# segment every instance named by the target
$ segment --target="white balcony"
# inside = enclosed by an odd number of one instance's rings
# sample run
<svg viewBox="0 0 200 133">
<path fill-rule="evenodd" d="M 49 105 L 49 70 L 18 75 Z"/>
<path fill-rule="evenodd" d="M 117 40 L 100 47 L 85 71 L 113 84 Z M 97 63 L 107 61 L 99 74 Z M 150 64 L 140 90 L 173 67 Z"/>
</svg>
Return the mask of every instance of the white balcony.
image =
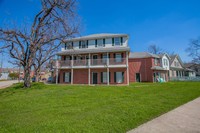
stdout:
<svg viewBox="0 0 200 133">
<path fill-rule="evenodd" d="M 108 59 L 92 59 L 76 60 L 72 60 L 62 61 L 60 60 L 54 61 L 53 66 L 53 68 L 64 68 L 62 69 L 67 68 L 98 68 L 115 67 L 125 67 L 127 66 L 126 62 L 126 58 L 112 58 Z"/>
</svg>

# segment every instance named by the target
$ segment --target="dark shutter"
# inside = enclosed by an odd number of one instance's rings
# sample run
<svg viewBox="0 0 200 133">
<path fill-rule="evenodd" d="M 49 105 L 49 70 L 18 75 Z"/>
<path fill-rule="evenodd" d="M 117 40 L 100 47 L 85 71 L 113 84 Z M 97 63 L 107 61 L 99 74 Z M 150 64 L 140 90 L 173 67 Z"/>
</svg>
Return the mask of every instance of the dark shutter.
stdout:
<svg viewBox="0 0 200 133">
<path fill-rule="evenodd" d="M 71 82 L 71 71 L 69 74 L 69 82 Z"/>
<path fill-rule="evenodd" d="M 110 58 L 110 54 L 108 54 L 108 58 Z"/>
<path fill-rule="evenodd" d="M 64 62 L 66 60 L 66 56 L 64 56 Z"/>
<path fill-rule="evenodd" d="M 121 45 L 123 45 L 123 37 L 121 37 Z"/>
<path fill-rule="evenodd" d="M 72 56 L 70 56 L 70 60 L 72 60 Z"/>
<path fill-rule="evenodd" d="M 103 47 L 105 47 L 105 39 L 103 39 Z"/>
<path fill-rule="evenodd" d="M 116 84 L 116 72 L 114 72 L 114 81 Z"/>
<path fill-rule="evenodd" d="M 73 42 L 71 43 L 72 45 L 72 50 L 73 48 Z"/>
<path fill-rule="evenodd" d="M 116 58 L 115 54 L 116 55 L 114 52 L 113 56 L 114 54 L 114 58 Z"/>
<path fill-rule="evenodd" d="M 67 44 L 65 42 L 65 51 L 67 48 Z"/>
<path fill-rule="evenodd" d="M 112 46 L 114 46 L 114 38 L 112 38 Z"/>
<path fill-rule="evenodd" d="M 101 54 L 101 60 L 103 58 L 103 54 Z"/>
<path fill-rule="evenodd" d="M 79 41 L 79 50 L 81 47 L 81 41 Z"/>
<path fill-rule="evenodd" d="M 121 53 L 121 54 L 122 59 L 124 54 L 122 53 Z"/>
<path fill-rule="evenodd" d="M 95 47 L 97 47 L 97 40 L 95 40 Z"/>
<path fill-rule="evenodd" d="M 122 82 L 124 82 L 124 72 L 122 72 Z"/>
<path fill-rule="evenodd" d="M 76 60 L 76 56 L 74 56 L 74 60 Z"/>
<path fill-rule="evenodd" d="M 111 82 L 111 72 L 109 72 L 109 82 Z"/>
<path fill-rule="evenodd" d="M 103 72 L 101 72 L 101 83 L 103 83 Z"/>
<path fill-rule="evenodd" d="M 65 72 L 63 72 L 63 82 L 65 82 Z"/>
<path fill-rule="evenodd" d="M 88 39 L 86 43 L 86 48 L 88 48 Z"/>
</svg>

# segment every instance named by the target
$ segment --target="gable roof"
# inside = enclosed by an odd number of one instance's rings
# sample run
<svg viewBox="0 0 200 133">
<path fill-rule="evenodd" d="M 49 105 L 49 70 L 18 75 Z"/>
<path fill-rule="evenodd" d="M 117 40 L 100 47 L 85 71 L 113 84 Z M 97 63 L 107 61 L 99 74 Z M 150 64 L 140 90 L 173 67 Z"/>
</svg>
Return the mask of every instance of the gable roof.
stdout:
<svg viewBox="0 0 200 133">
<path fill-rule="evenodd" d="M 170 67 L 171 65 L 175 59 L 176 57 L 180 63 L 183 68 L 184 66 L 184 65 L 179 55 L 177 54 L 175 55 L 170 56 L 171 60 L 170 58 Z"/>
<path fill-rule="evenodd" d="M 129 58 L 150 58 L 148 57 L 160 58 L 158 55 L 152 54 L 148 52 L 131 52 L 129 56 Z"/>
<path fill-rule="evenodd" d="M 163 54 L 158 54 L 158 56 L 162 58 L 164 56 L 165 56 L 170 60 L 171 60 L 170 56 L 166 53 L 161 53 Z"/>
<path fill-rule="evenodd" d="M 98 39 L 105 38 L 120 37 L 128 37 L 128 34 L 115 34 L 105 33 L 101 33 L 99 34 L 93 34 L 85 36 L 79 37 L 74 38 L 66 40 L 66 42 L 69 41 L 76 41 L 83 40 Z"/>
</svg>

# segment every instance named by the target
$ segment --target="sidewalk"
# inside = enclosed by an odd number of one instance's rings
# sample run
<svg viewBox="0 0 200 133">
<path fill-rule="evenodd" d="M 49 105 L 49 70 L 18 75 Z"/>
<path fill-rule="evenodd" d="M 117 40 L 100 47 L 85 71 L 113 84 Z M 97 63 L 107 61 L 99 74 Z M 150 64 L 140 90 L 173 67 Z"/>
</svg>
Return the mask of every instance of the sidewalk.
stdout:
<svg viewBox="0 0 200 133">
<path fill-rule="evenodd" d="M 167 113 L 144 124 L 143 124 L 137 128 L 134 129 L 130 131 L 127 132 L 130 133 L 200 133 L 200 98 L 198 98 L 177 108 Z"/>
<path fill-rule="evenodd" d="M 0 84 L 0 89 L 3 89 L 8 87 L 12 85 L 13 84 L 18 82 L 18 80 L 11 80 L 7 81 L 1 81 Z"/>
</svg>

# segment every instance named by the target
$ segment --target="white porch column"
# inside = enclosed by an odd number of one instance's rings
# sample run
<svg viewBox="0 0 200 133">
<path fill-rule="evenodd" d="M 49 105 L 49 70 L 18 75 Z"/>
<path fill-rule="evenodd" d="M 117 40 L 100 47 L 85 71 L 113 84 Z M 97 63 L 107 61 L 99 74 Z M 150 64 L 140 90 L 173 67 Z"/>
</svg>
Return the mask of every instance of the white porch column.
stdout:
<svg viewBox="0 0 200 133">
<path fill-rule="evenodd" d="M 89 61 L 91 61 L 90 57 L 90 53 L 89 52 L 88 61 L 88 85 L 92 84 L 89 82 L 91 81 L 90 78 L 90 68 L 91 62 Z"/>
<path fill-rule="evenodd" d="M 126 62 L 127 74 L 127 85 L 129 85 L 129 67 L 128 62 L 129 54 L 128 56 L 129 52 L 127 50 L 126 55 Z"/>
<path fill-rule="evenodd" d="M 71 84 L 73 84 L 73 67 L 71 70 Z"/>
<path fill-rule="evenodd" d="M 109 82 L 110 77 L 108 76 L 110 76 L 109 73 L 109 53 L 107 51 L 107 85 L 111 84 Z"/>
<path fill-rule="evenodd" d="M 56 60 L 56 84 L 58 84 L 58 60 Z"/>
<path fill-rule="evenodd" d="M 109 67 L 107 67 L 107 85 L 111 84 L 109 82 L 110 77 L 109 76 Z"/>
</svg>

